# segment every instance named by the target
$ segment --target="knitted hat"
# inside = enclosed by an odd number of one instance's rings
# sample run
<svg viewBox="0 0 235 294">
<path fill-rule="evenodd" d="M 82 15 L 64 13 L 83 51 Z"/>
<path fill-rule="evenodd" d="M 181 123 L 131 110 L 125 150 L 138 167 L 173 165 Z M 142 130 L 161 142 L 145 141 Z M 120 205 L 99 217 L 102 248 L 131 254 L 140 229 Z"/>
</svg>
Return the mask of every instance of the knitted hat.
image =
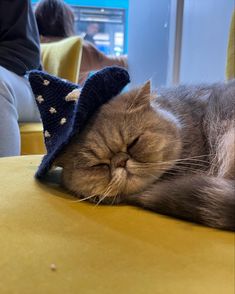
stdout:
<svg viewBox="0 0 235 294">
<path fill-rule="evenodd" d="M 44 140 L 46 145 L 47 153 L 44 157 L 35 175 L 38 178 L 42 178 L 50 169 L 55 159 L 69 142 L 74 135 L 81 132 L 89 119 L 98 109 L 102 105 L 121 92 L 121 90 L 130 82 L 128 73 L 125 69 L 118 67 L 108 67 L 97 72 L 88 79 L 82 88 L 77 85 L 53 76 L 41 71 L 34 70 L 29 73 L 29 80 L 40 112 L 43 125 Z"/>
</svg>

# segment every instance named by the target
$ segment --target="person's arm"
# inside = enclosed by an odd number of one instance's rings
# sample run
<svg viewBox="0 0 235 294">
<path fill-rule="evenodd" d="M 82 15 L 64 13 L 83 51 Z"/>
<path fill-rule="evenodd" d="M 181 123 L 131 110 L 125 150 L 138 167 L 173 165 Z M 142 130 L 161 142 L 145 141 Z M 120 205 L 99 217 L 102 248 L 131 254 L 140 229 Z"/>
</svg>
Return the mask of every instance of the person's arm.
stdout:
<svg viewBox="0 0 235 294">
<path fill-rule="evenodd" d="M 1 0 L 0 3 L 0 65 L 13 72 L 19 75 L 24 75 L 29 70 L 39 68 L 40 64 L 40 48 L 38 31 L 30 0 Z"/>
</svg>

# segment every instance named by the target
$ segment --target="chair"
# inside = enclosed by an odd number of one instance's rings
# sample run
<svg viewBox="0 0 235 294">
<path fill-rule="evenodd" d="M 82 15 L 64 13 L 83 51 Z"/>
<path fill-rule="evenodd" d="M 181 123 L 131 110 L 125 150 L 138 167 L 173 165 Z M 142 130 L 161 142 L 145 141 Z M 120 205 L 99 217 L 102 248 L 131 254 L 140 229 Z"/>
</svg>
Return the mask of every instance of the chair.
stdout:
<svg viewBox="0 0 235 294">
<path fill-rule="evenodd" d="M 28 123 L 20 123 L 21 144 L 21 155 L 40 154 L 44 154 L 46 153 L 46 149 L 44 143 L 43 131 L 43 127 L 41 123 L 29 122 L 31 123 L 26 122 Z"/>
<path fill-rule="evenodd" d="M 79 74 L 81 60 L 82 50 L 82 40 L 79 36 L 75 36 L 59 41 L 45 44 L 41 44 L 41 58 L 44 70 L 51 74 L 70 81 L 76 83 L 77 83 Z M 41 123 L 29 122 L 31 123 L 20 123 L 21 143 L 21 155 L 38 154 L 42 154 L 46 152 L 43 139 L 43 128 Z"/>
<path fill-rule="evenodd" d="M 77 84 L 78 79 L 81 60 L 82 46 L 82 39 L 76 35 L 75 37 L 71 37 L 57 42 L 47 43 L 41 44 L 41 58 L 44 70 L 51 74 L 70 81 Z"/>
</svg>

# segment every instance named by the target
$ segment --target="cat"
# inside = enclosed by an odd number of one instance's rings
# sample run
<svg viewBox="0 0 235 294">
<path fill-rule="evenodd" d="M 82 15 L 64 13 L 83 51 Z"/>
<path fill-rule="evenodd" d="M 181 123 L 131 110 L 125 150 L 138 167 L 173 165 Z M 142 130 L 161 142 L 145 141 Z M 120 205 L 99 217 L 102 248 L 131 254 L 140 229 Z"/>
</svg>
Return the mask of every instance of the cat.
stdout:
<svg viewBox="0 0 235 294">
<path fill-rule="evenodd" d="M 198 223 L 215 228 L 235 231 L 235 80 L 225 83 L 221 83 L 209 85 L 185 86 L 181 85 L 176 87 L 158 89 L 156 93 L 151 93 L 149 81 L 140 87 L 118 95 L 100 108 L 90 120 L 82 133 L 75 136 L 71 142 L 57 159 L 55 165 L 63 168 L 62 175 L 62 185 L 71 192 L 84 199 L 99 203 L 116 204 L 123 203 L 137 206 L 166 215 Z"/>
</svg>

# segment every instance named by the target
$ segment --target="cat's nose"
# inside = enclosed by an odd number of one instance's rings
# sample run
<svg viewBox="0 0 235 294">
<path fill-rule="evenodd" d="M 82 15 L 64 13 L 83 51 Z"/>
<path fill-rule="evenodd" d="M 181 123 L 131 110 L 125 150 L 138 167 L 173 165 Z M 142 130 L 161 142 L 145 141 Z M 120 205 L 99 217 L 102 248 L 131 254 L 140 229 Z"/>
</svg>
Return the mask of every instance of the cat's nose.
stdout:
<svg viewBox="0 0 235 294">
<path fill-rule="evenodd" d="M 112 163 L 115 168 L 121 167 L 123 168 L 125 167 L 127 162 L 129 158 L 129 155 L 123 152 L 121 152 L 117 154 L 112 158 Z"/>
<path fill-rule="evenodd" d="M 123 169 L 126 165 L 127 159 L 123 159 L 119 161 L 118 161 L 116 165 L 116 167 L 123 167 Z"/>
</svg>

